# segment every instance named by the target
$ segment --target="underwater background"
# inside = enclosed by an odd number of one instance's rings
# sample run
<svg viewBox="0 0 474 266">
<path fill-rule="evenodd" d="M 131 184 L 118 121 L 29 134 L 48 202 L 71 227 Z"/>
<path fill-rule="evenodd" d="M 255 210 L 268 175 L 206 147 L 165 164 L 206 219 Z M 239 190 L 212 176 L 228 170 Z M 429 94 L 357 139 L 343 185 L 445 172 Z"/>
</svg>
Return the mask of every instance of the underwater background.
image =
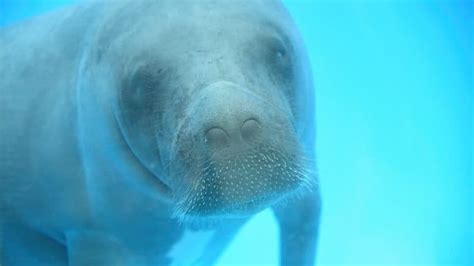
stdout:
<svg viewBox="0 0 474 266">
<path fill-rule="evenodd" d="M 317 108 L 317 144 L 318 166 L 323 202 L 323 209 L 317 261 L 319 265 L 474 265 L 474 199 L 473 152 L 474 28 L 474 1 L 386 0 L 348 1 L 284 0 L 302 34 L 309 52 L 314 74 Z M 218 265 L 278 265 L 278 231 L 271 212 L 267 210 L 259 214 L 244 227 L 221 258 Z M 76 1 L 68 0 L 0 0 L 0 27 Z"/>
</svg>

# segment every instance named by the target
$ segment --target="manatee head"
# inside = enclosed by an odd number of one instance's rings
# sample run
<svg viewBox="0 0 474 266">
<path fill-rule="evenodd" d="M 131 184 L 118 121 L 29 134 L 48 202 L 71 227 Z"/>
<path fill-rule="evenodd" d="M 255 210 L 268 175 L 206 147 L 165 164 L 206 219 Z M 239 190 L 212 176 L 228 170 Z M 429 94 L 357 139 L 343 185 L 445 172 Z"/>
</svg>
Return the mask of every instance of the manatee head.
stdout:
<svg viewBox="0 0 474 266">
<path fill-rule="evenodd" d="M 182 219 L 196 219 L 210 217 L 232 217 L 249 215 L 313 186 L 314 180 L 306 151 L 312 128 L 312 90 L 309 70 L 303 46 L 292 22 L 280 2 L 272 1 L 201 1 L 151 1 L 133 2 L 135 12 L 123 12 L 128 6 L 119 4 L 98 31 L 99 43 L 95 55 L 102 65 L 107 65 L 116 78 L 116 115 L 121 131 L 131 150 L 140 161 L 171 194 L 176 216 Z"/>
</svg>

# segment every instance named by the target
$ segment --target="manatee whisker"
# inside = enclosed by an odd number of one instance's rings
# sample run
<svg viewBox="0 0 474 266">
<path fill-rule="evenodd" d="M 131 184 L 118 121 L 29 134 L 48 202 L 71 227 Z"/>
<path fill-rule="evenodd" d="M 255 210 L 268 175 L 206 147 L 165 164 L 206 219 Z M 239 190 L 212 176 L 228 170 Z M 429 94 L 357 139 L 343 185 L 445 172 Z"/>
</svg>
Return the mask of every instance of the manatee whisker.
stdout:
<svg viewBox="0 0 474 266">
<path fill-rule="evenodd" d="M 204 159 L 183 177 L 188 180 L 192 180 L 191 184 L 187 185 L 181 195 L 185 195 L 178 202 L 175 215 L 181 219 L 188 219 L 190 215 L 219 212 L 228 213 L 243 211 L 252 206 L 263 206 L 264 202 L 269 205 L 273 198 L 278 199 L 286 194 L 287 190 L 294 184 L 300 186 L 299 193 L 315 189 L 316 181 L 309 164 L 303 158 L 300 154 L 288 154 L 268 146 L 260 146 L 248 151 L 235 154 L 231 156 L 221 156 L 218 160 L 211 157 Z"/>
</svg>

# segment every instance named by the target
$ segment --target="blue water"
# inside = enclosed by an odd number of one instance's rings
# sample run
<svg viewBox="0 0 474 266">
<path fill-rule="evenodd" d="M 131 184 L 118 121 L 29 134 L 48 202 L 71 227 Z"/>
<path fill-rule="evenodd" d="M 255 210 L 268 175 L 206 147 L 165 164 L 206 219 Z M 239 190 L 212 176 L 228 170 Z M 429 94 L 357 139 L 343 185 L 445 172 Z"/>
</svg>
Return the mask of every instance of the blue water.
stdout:
<svg viewBox="0 0 474 266">
<path fill-rule="evenodd" d="M 318 134 L 317 149 L 321 187 L 324 203 L 318 257 L 319 265 L 349 264 L 366 265 L 474 265 L 474 218 L 473 135 L 473 120 L 474 5 L 472 1 L 305 1 L 285 0 L 287 5 L 302 33 L 310 53 L 317 92 L 317 112 Z M 246 263 L 276 265 L 278 260 L 277 227 L 269 211 L 264 211 L 247 224 L 220 260 L 220 265 L 239 265 Z M 0 0 L 0 25 L 5 25 L 26 17 L 40 13 L 72 1 Z"/>
</svg>

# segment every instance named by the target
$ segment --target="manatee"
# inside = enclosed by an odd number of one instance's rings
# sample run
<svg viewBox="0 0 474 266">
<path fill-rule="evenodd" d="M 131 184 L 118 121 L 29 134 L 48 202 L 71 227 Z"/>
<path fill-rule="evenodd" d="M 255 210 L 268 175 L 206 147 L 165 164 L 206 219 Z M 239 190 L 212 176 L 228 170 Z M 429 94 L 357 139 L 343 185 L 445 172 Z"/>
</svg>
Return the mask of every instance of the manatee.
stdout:
<svg viewBox="0 0 474 266">
<path fill-rule="evenodd" d="M 314 91 L 310 66 L 301 37 L 282 3 L 270 0 L 195 0 L 89 2 L 77 4 L 0 29 L 0 150 L 1 265 L 212 265 L 245 222 L 263 209 L 272 208 L 280 228 L 281 265 L 314 265 L 321 202 L 316 172 L 315 151 Z"/>
</svg>

